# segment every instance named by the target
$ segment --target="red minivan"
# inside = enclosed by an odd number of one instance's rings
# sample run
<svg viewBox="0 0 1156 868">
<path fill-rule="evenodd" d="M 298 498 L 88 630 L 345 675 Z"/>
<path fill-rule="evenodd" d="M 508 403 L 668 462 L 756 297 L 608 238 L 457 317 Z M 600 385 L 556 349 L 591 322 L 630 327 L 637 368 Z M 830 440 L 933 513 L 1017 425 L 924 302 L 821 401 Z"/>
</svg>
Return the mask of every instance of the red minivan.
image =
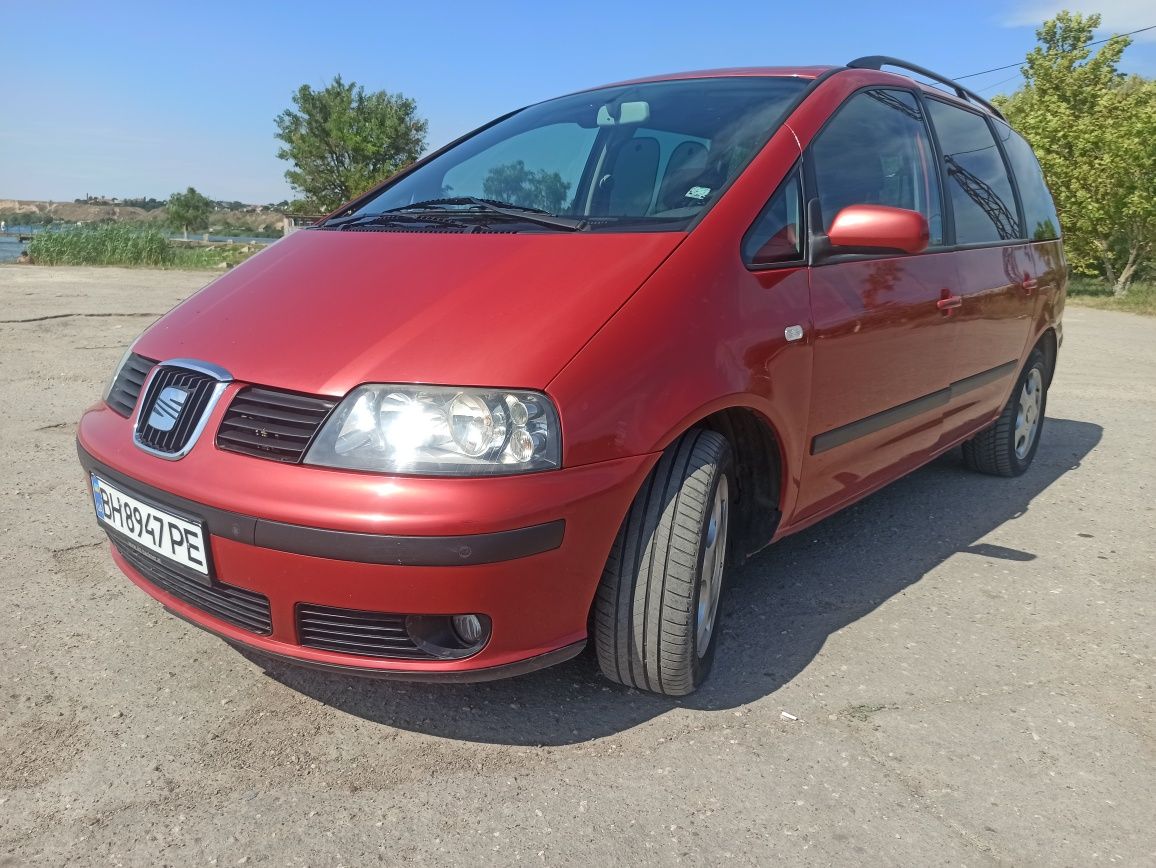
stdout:
<svg viewBox="0 0 1156 868">
<path fill-rule="evenodd" d="M 606 677 L 637 688 L 678 696 L 696 689 L 711 667 L 727 570 L 773 541 L 807 527 L 960 444 L 969 467 L 1002 477 L 1022 474 L 1036 454 L 1061 333 L 1067 274 L 1055 208 L 1031 149 L 992 106 L 957 84 L 894 58 L 870 57 L 839 67 L 733 69 L 662 76 L 575 93 L 513 112 L 441 149 L 315 225 L 292 234 L 195 294 L 149 328 L 126 354 L 105 395 L 81 420 L 77 441 L 97 514 L 121 570 L 173 613 L 236 644 L 309 665 L 411 680 L 484 680 L 530 671 L 575 656 L 591 641 Z M 944 88 L 881 69 L 898 66 Z"/>
</svg>

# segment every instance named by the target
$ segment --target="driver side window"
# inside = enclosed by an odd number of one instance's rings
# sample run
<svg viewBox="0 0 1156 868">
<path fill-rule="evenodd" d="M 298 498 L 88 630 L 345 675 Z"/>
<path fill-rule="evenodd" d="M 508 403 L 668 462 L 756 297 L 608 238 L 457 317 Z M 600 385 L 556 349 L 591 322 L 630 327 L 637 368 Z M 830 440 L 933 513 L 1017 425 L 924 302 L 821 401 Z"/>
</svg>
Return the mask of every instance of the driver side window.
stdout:
<svg viewBox="0 0 1156 868">
<path fill-rule="evenodd" d="M 942 206 L 935 157 L 920 104 L 910 92 L 901 90 L 869 90 L 854 95 L 841 108 L 812 144 L 810 152 L 820 207 L 823 231 L 827 231 L 838 212 L 849 205 L 882 205 L 916 211 L 927 219 L 931 233 L 930 246 L 943 244 Z"/>
</svg>

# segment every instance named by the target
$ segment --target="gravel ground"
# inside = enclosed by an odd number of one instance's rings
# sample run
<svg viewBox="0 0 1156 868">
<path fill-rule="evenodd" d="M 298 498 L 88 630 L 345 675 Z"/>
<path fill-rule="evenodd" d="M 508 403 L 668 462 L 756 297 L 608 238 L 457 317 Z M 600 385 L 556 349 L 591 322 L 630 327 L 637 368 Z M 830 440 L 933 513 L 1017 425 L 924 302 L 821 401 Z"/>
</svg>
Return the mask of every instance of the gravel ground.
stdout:
<svg viewBox="0 0 1156 868">
<path fill-rule="evenodd" d="M 570 864 L 719 863 L 1019 865 L 1154 864 L 1156 854 L 1156 727 L 1153 716 L 1156 602 L 1153 482 L 1156 463 L 1156 319 L 1071 307 L 1042 445 L 1030 473 L 1015 481 L 971 475 L 952 454 L 757 558 L 738 574 L 724 605 L 725 628 L 713 678 L 700 693 L 677 703 L 603 683 L 588 656 L 522 679 L 475 686 L 395 684 L 318 674 L 250 658 L 166 613 L 115 571 L 93 516 L 73 447 L 74 422 L 98 393 L 126 343 L 153 318 L 211 277 L 202 273 L 0 266 L 0 440 L 0 592 L 9 602 L 0 611 L 0 864 L 362 864 L 371 863 Z"/>
</svg>

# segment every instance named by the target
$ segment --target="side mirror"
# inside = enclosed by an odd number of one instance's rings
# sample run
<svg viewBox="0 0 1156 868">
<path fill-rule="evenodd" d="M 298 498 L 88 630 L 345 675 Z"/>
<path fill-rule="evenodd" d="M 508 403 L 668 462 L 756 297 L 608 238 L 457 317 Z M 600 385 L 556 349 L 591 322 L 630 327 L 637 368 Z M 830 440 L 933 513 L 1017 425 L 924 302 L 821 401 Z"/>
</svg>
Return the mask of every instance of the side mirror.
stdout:
<svg viewBox="0 0 1156 868">
<path fill-rule="evenodd" d="M 827 234 L 832 253 L 845 252 L 881 253 L 885 252 L 915 254 L 927 249 L 930 238 L 929 226 L 925 217 L 915 211 L 879 205 L 851 205 L 840 210 L 833 221 Z"/>
</svg>

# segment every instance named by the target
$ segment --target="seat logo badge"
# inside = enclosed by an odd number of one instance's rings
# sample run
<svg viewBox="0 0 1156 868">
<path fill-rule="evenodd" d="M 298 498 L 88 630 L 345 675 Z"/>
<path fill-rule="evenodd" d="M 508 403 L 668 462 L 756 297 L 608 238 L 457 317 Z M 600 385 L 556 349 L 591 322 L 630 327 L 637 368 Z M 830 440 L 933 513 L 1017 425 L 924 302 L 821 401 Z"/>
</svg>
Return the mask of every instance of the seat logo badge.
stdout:
<svg viewBox="0 0 1156 868">
<path fill-rule="evenodd" d="M 188 391 L 174 386 L 170 386 L 163 389 L 157 398 L 148 420 L 148 426 L 162 432 L 168 432 L 173 428 L 189 395 Z"/>
<path fill-rule="evenodd" d="M 789 342 L 793 342 L 801 340 L 804 335 L 804 328 L 800 325 L 793 325 L 785 328 L 784 333 L 785 339 Z"/>
</svg>

